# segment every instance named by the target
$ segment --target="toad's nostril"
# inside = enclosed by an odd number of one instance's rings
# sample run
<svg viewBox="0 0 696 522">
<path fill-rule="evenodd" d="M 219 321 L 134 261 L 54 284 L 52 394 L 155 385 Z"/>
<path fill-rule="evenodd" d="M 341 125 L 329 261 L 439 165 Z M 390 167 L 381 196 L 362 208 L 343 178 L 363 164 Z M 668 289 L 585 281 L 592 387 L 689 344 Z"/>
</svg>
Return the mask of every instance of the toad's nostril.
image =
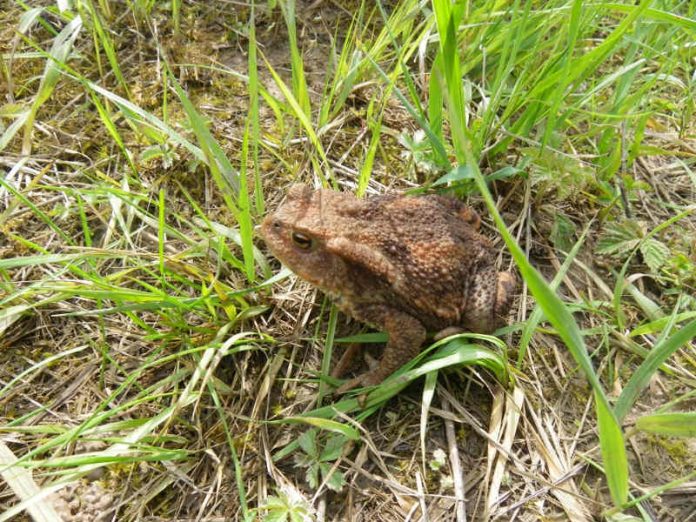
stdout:
<svg viewBox="0 0 696 522">
<path fill-rule="evenodd" d="M 273 221 L 272 225 L 275 230 L 276 228 L 276 230 L 281 228 L 281 223 L 278 221 Z"/>
</svg>

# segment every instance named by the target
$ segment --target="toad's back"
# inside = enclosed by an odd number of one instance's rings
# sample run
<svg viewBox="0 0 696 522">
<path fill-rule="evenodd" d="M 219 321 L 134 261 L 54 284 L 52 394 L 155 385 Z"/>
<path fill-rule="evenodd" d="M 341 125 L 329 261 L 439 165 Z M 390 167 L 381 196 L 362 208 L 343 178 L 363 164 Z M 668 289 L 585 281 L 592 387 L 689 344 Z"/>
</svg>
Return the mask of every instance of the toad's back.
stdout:
<svg viewBox="0 0 696 522">
<path fill-rule="evenodd" d="M 400 196 L 381 196 L 366 200 L 364 205 L 344 214 L 346 237 L 359 259 L 358 250 L 371 250 L 380 261 L 390 266 L 389 277 L 380 277 L 379 291 L 370 294 L 378 299 L 385 297 L 394 305 L 419 316 L 429 329 L 438 329 L 454 325 L 463 325 L 472 277 L 492 259 L 490 242 L 477 232 L 478 216 L 456 199 L 437 196 L 410 197 Z M 363 276 L 367 265 L 369 272 L 374 273 L 364 261 L 368 256 L 361 256 L 351 272 L 357 277 Z"/>
</svg>

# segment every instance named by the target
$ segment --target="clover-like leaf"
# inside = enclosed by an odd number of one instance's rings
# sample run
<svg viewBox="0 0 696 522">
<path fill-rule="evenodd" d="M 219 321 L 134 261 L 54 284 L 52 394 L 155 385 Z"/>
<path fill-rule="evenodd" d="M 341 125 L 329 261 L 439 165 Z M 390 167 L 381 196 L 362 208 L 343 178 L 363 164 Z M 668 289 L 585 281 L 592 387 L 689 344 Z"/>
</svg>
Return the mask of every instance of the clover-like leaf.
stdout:
<svg viewBox="0 0 696 522">
<path fill-rule="evenodd" d="M 644 261 L 653 273 L 657 273 L 669 258 L 671 253 L 669 247 L 660 241 L 652 238 L 648 238 L 641 244 L 640 249 Z"/>
<path fill-rule="evenodd" d="M 340 457 L 346 444 L 349 440 L 341 434 L 335 434 L 328 439 L 326 444 L 319 457 L 319 461 L 322 462 L 334 461 Z"/>
<path fill-rule="evenodd" d="M 337 469 L 332 471 L 332 465 L 328 463 L 322 463 L 318 466 L 320 466 L 323 480 L 326 480 L 326 486 L 333 491 L 337 492 L 341 491 L 345 483 L 343 474 Z"/>
<path fill-rule="evenodd" d="M 310 429 L 302 434 L 298 439 L 298 442 L 303 451 L 310 457 L 315 460 L 318 458 L 319 454 L 317 447 L 316 436 L 316 430 Z"/>
<path fill-rule="evenodd" d="M 627 220 L 621 223 L 611 223 L 606 226 L 606 229 L 598 241 L 596 249 L 597 253 L 615 256 L 622 256 L 628 253 L 638 245 L 644 232 L 639 224 L 634 221 Z"/>
</svg>

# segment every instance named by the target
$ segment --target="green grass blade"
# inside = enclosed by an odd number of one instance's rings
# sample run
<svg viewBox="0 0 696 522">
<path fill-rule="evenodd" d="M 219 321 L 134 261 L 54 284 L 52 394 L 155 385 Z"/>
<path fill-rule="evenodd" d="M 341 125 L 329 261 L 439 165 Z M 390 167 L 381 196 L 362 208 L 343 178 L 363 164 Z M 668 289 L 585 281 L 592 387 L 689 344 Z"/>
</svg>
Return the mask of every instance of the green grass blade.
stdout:
<svg viewBox="0 0 696 522">
<path fill-rule="evenodd" d="M 113 42 L 102 21 L 101 17 L 95 8 L 92 0 L 86 0 L 85 3 L 89 12 L 89 17 L 96 32 L 95 43 L 99 42 L 107 57 L 110 66 L 119 84 L 129 98 L 131 97 L 129 89 L 120 67 L 117 55 L 115 51 Z M 99 58 L 99 51 L 95 50 L 97 61 Z"/>
<path fill-rule="evenodd" d="M 659 368 L 674 352 L 687 343 L 696 338 L 696 319 L 678 330 L 677 332 L 661 342 L 651 350 L 644 361 L 632 375 L 621 394 L 615 406 L 615 412 L 619 420 L 623 420 L 635 402 L 642 391 L 648 384 L 651 378 Z"/>
<path fill-rule="evenodd" d="M 351 440 L 358 441 L 361 437 L 360 432 L 353 427 L 349 425 L 325 418 L 306 416 L 294 416 L 286 417 L 278 421 L 271 421 L 268 423 L 295 424 L 306 424 L 310 426 L 318 428 L 322 430 L 340 434 Z"/>
<path fill-rule="evenodd" d="M 130 168 L 132 173 L 137 176 L 137 168 L 133 162 L 133 158 L 128 152 L 119 131 L 107 109 L 94 92 L 90 91 L 89 93 L 93 104 L 97 109 L 100 118 L 104 126 L 117 145 L 123 156 Z"/>
<path fill-rule="evenodd" d="M 605 474 L 612 499 L 615 505 L 622 505 L 628 498 L 628 483 L 629 471 L 624 439 L 620 424 L 616 420 L 613 413 L 595 391 L 595 399 L 600 446 Z"/>
<path fill-rule="evenodd" d="M 144 125 L 161 133 L 174 144 L 179 145 L 185 148 L 195 157 L 202 162 L 207 162 L 207 158 L 201 149 L 193 144 L 160 119 L 131 102 L 104 88 L 79 76 L 72 75 L 76 80 L 84 84 L 86 87 L 114 103 L 120 108 L 126 118 L 127 118 L 138 126 Z"/>
<path fill-rule="evenodd" d="M 369 180 L 372 174 L 375 156 L 380 142 L 381 135 L 383 110 L 379 110 L 379 116 L 375 117 L 370 117 L 376 106 L 376 102 L 372 100 L 369 105 L 368 110 L 368 118 L 371 137 L 360 171 L 356 193 L 358 196 L 362 196 L 367 188 Z"/>
<path fill-rule="evenodd" d="M 563 73 L 558 86 L 554 89 L 551 95 L 549 115 L 547 121 L 546 126 L 542 140 L 541 148 L 542 152 L 556 128 L 556 122 L 560 105 L 562 100 L 566 94 L 566 90 L 571 81 L 570 74 L 573 54 L 580 31 L 580 22 L 583 0 L 574 0 L 571 10 L 571 15 L 568 28 L 568 39 L 567 48 L 562 59 L 562 64 Z"/>
<path fill-rule="evenodd" d="M 50 97 L 60 77 L 60 69 L 59 64 L 66 62 L 75 41 L 82 27 L 82 20 L 79 16 L 75 16 L 63 29 L 55 39 L 51 48 L 36 96 L 31 106 L 25 125 L 25 129 L 22 148 L 22 154 L 27 155 L 31 154 L 31 142 L 33 126 L 37 113 L 40 108 Z"/>
<path fill-rule="evenodd" d="M 524 253 L 508 230 L 498 211 L 492 196 L 473 156 L 471 150 L 467 147 L 463 147 L 467 156 L 467 164 L 473 173 L 478 188 L 495 223 L 521 274 L 545 315 L 555 328 L 579 366 L 607 409 L 612 410 L 607 397 L 595 372 L 587 351 L 581 332 L 575 320 L 564 303 L 549 286 L 541 275 L 529 262 Z"/>
<path fill-rule="evenodd" d="M 635 337 L 641 335 L 647 335 L 654 334 L 663 330 L 672 320 L 672 316 L 666 316 L 641 325 L 637 327 L 630 332 L 629 337 Z M 674 318 L 674 323 L 677 324 L 696 317 L 696 311 L 692 311 L 688 312 L 684 312 L 677 314 Z"/>
<path fill-rule="evenodd" d="M 297 38 L 295 0 L 280 0 L 280 5 L 286 24 L 288 35 L 291 59 L 292 84 L 294 96 L 297 101 L 300 108 L 307 117 L 311 117 L 311 110 L 309 92 L 304 71 L 304 63 L 297 42 Z"/>
<path fill-rule="evenodd" d="M 158 225 L 157 229 L 158 235 L 158 255 L 161 286 L 166 289 L 165 252 L 165 221 L 166 217 L 165 208 L 165 189 L 159 189 L 158 214 Z"/>
<path fill-rule="evenodd" d="M 229 208 L 237 210 L 232 198 L 238 195 L 240 184 L 239 176 L 222 149 L 210 132 L 204 119 L 198 112 L 174 76 L 170 72 L 169 77 L 171 84 L 180 100 L 190 122 L 194 133 L 205 156 L 208 165 L 216 181 Z"/>
<path fill-rule="evenodd" d="M 239 197 L 237 202 L 239 206 L 240 212 L 238 218 L 240 225 L 240 233 L 242 240 L 242 247 L 244 254 L 244 265 L 246 274 L 249 281 L 254 281 L 255 277 L 254 265 L 253 224 L 251 214 L 251 205 L 249 199 L 249 194 L 247 184 L 247 171 L 249 151 L 249 141 L 254 139 L 250 135 L 250 129 L 252 122 L 248 118 L 242 138 L 242 144 L 239 179 L 240 183 Z"/>
<path fill-rule="evenodd" d="M 461 79 L 462 78 L 457 40 L 458 29 L 462 14 L 463 4 L 454 5 L 448 0 L 432 0 L 433 8 L 436 17 L 438 32 L 440 39 L 440 49 L 439 54 L 442 58 L 442 63 L 444 74 L 446 99 L 448 106 L 447 115 L 450 121 L 452 140 L 456 155 L 459 161 L 463 162 L 465 157 L 464 148 L 473 146 L 469 135 L 467 117 L 468 110 L 465 104 L 465 99 Z"/>
<path fill-rule="evenodd" d="M 652 7 L 650 7 L 644 10 L 644 16 L 651 19 L 662 22 L 665 22 L 671 25 L 678 26 L 691 32 L 696 34 L 696 20 L 685 17 L 677 14 Z M 636 5 L 613 3 L 607 3 L 603 5 L 612 10 L 623 13 L 630 13 L 636 9 Z"/>
<path fill-rule="evenodd" d="M 443 141 L 430 126 L 428 122 L 424 119 L 420 113 L 411 103 L 396 85 L 394 81 L 380 66 L 377 62 L 371 61 L 373 68 L 377 71 L 381 78 L 389 84 L 392 88 L 394 93 L 407 111 L 414 119 L 419 126 L 424 130 L 434 150 L 435 156 L 439 164 L 444 165 L 449 165 L 449 157 Z"/>
<path fill-rule="evenodd" d="M 682 413 L 670 413 L 646 415 L 639 417 L 636 421 L 636 426 L 639 430 L 666 436 L 679 437 L 696 437 L 696 412 L 684 412 Z"/>
<path fill-rule="evenodd" d="M 181 5 L 182 1 L 183 0 L 172 0 L 171 5 L 172 16 L 174 28 L 174 32 L 178 35 L 180 32 Z M 252 3 L 252 9 L 253 7 L 253 1 Z"/>
<path fill-rule="evenodd" d="M 543 315 L 543 311 L 541 307 L 537 306 L 527 320 L 521 333 L 518 350 L 517 367 L 520 368 L 532 337 L 537 326 Z M 570 268 L 581 247 L 584 243 L 587 234 L 590 229 L 591 221 L 583 231 L 580 237 L 571 250 L 558 271 L 549 285 L 549 289 L 555 292 Z"/>
<path fill-rule="evenodd" d="M 363 21 L 365 6 L 365 0 L 361 0 L 360 8 L 352 20 L 343 39 L 343 43 L 338 58 L 327 76 L 324 89 L 324 95 L 318 115 L 317 126 L 321 130 L 339 114 L 352 90 L 366 62 L 361 52 L 356 49 L 356 43 L 359 37 L 357 32 Z M 335 41 L 333 41 L 331 53 L 335 56 Z"/>
<path fill-rule="evenodd" d="M 606 511 L 605 515 L 609 517 L 623 510 L 636 506 L 686 483 L 692 480 L 696 475 L 696 471 L 694 471 L 676 480 L 671 481 L 658 487 L 652 489 L 645 494 L 635 498 L 628 502 L 626 502 L 621 505 Z"/>
<path fill-rule="evenodd" d="M 249 111 L 247 132 L 252 132 L 250 137 L 252 153 L 251 158 L 253 168 L 254 190 L 254 199 L 255 211 L 259 214 L 264 214 L 265 206 L 263 187 L 259 162 L 259 144 L 261 141 L 261 137 L 259 117 L 259 88 L 258 69 L 257 46 L 255 26 L 255 4 L 253 1 L 251 5 L 249 28 L 248 76 Z"/>
<path fill-rule="evenodd" d="M 0 184 L 6 191 L 14 196 L 31 210 L 36 216 L 40 220 L 63 239 L 66 243 L 71 245 L 74 244 L 73 239 L 66 234 L 61 227 L 57 225 L 51 217 L 43 211 L 26 196 L 13 187 L 13 186 L 6 182 L 4 178 L 0 178 Z M 1 215 L 0 215 L 0 217 L 6 217 Z"/>
<path fill-rule="evenodd" d="M 443 114 L 444 98 L 442 75 L 442 55 L 438 53 L 432 66 L 429 80 L 428 95 L 428 119 L 430 127 L 433 133 L 439 141 L 444 142 L 443 133 L 444 112 Z"/>
<path fill-rule="evenodd" d="M 229 424 L 228 414 L 218 392 L 212 382 L 208 382 L 207 386 L 214 404 L 219 420 L 224 430 L 226 439 L 233 462 L 236 486 L 243 517 L 243 520 L 248 521 L 252 520 L 250 515 L 250 511 L 248 505 L 247 494 L 243 474 L 244 469 L 240 460 L 236 446 L 233 433 Z"/>
<path fill-rule="evenodd" d="M 350 413 L 359 410 L 358 421 L 363 420 L 372 414 L 386 401 L 397 394 L 413 381 L 432 372 L 436 372 L 444 368 L 460 365 L 481 365 L 493 373 L 499 381 L 506 382 L 509 377 L 506 359 L 495 351 L 467 341 L 465 337 L 471 337 L 483 339 L 493 339 L 489 336 L 472 335 L 465 335 L 446 339 L 434 344 L 431 349 L 440 348 L 434 353 L 422 352 L 419 357 L 413 360 L 395 373 L 382 383 L 369 392 L 365 406 L 361 406 L 357 398 L 350 397 L 333 404 L 312 410 L 304 415 L 313 417 L 332 418 L 339 413 Z"/>
</svg>

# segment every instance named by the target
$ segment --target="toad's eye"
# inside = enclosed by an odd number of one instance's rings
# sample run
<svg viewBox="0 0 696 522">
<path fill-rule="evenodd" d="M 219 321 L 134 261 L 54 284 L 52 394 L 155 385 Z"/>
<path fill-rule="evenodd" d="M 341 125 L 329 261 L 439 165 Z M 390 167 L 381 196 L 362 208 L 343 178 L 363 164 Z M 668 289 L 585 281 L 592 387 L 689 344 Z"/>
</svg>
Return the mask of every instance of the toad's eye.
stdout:
<svg viewBox="0 0 696 522">
<path fill-rule="evenodd" d="M 304 250 L 309 250 L 313 244 L 313 240 L 308 236 L 302 233 L 294 232 L 292 235 L 292 240 L 295 245 Z"/>
</svg>

